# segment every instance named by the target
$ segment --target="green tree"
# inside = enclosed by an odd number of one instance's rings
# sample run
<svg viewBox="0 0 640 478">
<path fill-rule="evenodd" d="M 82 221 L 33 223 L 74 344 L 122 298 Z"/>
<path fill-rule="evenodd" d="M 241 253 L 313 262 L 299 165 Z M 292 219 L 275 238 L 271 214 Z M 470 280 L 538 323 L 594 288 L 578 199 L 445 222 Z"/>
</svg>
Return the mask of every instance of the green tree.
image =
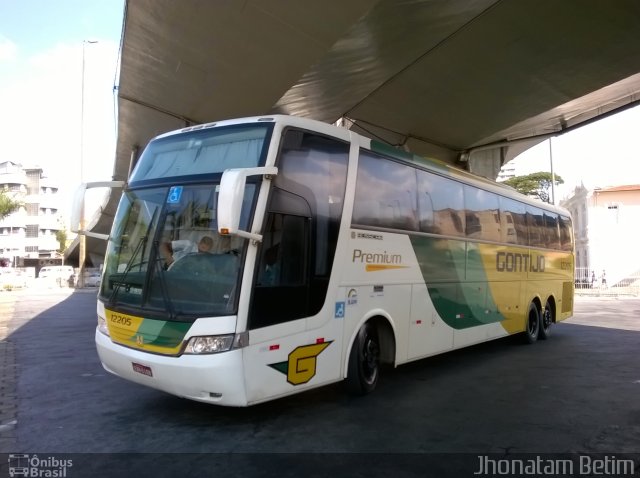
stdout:
<svg viewBox="0 0 640 478">
<path fill-rule="evenodd" d="M 523 176 L 517 176 L 504 181 L 504 183 L 514 188 L 523 194 L 537 198 L 545 202 L 550 202 L 550 197 L 549 190 L 552 184 L 552 177 L 550 172 L 542 172 L 542 171 Z M 555 176 L 555 185 L 563 184 L 564 180 L 557 173 Z"/>
<path fill-rule="evenodd" d="M 12 197 L 4 190 L 0 190 L 0 220 L 4 219 L 11 214 L 19 209 L 23 204 L 21 201 L 16 200 Z"/>
<path fill-rule="evenodd" d="M 67 233 L 65 229 L 61 229 L 56 232 L 56 239 L 59 243 L 59 247 L 58 252 L 62 253 L 66 248 L 67 237 Z"/>
</svg>

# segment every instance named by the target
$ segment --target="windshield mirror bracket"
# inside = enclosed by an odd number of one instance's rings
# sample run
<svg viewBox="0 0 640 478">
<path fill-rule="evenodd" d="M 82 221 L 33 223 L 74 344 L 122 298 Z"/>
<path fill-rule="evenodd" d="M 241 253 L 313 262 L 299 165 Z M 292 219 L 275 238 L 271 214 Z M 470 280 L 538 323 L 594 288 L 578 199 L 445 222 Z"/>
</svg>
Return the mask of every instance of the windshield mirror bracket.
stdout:
<svg viewBox="0 0 640 478">
<path fill-rule="evenodd" d="M 217 216 L 218 216 L 218 231 L 220 235 L 227 236 L 232 235 L 247 238 L 260 243 L 263 235 L 247 231 L 241 230 L 239 226 L 246 185 L 246 178 L 249 176 L 262 175 L 265 180 L 270 180 L 277 175 L 278 171 L 277 167 L 258 167 L 252 168 L 229 169 L 224 171 L 220 185 Z"/>
<path fill-rule="evenodd" d="M 96 188 L 124 188 L 126 182 L 122 181 L 97 181 L 95 182 L 82 183 L 75 192 L 70 219 L 70 230 L 75 233 L 103 240 L 108 240 L 109 235 L 100 233 L 92 232 L 85 229 L 85 212 L 84 210 L 86 190 Z"/>
</svg>

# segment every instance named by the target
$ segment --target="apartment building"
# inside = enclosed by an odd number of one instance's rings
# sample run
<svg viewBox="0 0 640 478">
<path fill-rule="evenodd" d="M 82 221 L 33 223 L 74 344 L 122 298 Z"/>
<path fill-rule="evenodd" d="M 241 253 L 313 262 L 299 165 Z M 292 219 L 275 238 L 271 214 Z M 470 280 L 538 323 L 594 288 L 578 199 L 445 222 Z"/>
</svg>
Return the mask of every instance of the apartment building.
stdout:
<svg viewBox="0 0 640 478">
<path fill-rule="evenodd" d="M 58 186 L 43 174 L 43 170 L 37 167 L 23 168 L 21 164 L 11 161 L 0 162 L 0 188 L 25 204 L 19 210 L 0 221 L 0 258 L 13 267 L 34 267 L 38 269 L 43 265 L 61 263 L 61 255 L 57 251 L 60 247 L 55 234 L 64 227 L 59 212 Z"/>
</svg>

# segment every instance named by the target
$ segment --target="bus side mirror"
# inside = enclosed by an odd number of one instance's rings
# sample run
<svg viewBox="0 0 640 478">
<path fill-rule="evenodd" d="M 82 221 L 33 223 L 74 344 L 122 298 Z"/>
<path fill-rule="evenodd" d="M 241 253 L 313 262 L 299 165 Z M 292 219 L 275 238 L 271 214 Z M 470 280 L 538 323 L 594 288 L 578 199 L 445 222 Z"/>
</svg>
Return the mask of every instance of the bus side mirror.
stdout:
<svg viewBox="0 0 640 478">
<path fill-rule="evenodd" d="M 104 187 L 115 188 L 123 188 L 125 183 L 124 181 L 100 181 L 98 182 L 82 183 L 75 192 L 70 221 L 70 227 L 71 231 L 78 234 L 105 240 L 108 240 L 108 235 L 86 231 L 85 228 L 84 207 L 86 190 L 89 189 Z"/>
<path fill-rule="evenodd" d="M 221 181 L 219 190 L 217 214 L 218 220 L 218 231 L 220 235 L 227 236 L 236 236 L 248 238 L 260 242 L 263 237 L 259 234 L 238 229 L 241 215 L 247 176 L 262 175 L 269 177 L 277 174 L 278 171 L 276 167 L 258 167 L 256 168 L 229 169 L 224 171 Z"/>
</svg>

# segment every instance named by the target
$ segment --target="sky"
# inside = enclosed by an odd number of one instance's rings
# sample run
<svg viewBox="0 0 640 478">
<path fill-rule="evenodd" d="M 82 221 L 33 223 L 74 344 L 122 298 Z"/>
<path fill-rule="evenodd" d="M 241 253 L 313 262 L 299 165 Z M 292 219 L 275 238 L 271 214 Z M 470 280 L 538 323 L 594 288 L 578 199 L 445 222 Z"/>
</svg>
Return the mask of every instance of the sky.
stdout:
<svg viewBox="0 0 640 478">
<path fill-rule="evenodd" d="M 116 79 L 118 51 L 121 35 L 124 0 L 0 0 L 0 131 L 0 163 L 10 159 L 26 167 L 39 166 L 43 168 L 45 175 L 57 181 L 60 187 L 60 210 L 64 216 L 69 214 L 73 193 L 80 182 L 80 145 L 84 144 L 83 181 L 110 179 L 112 175 L 116 135 L 114 83 Z"/>
<path fill-rule="evenodd" d="M 637 106 L 571 131 L 563 135 L 552 138 L 550 155 L 549 141 L 544 141 L 524 152 L 510 162 L 508 166 L 515 166 L 515 175 L 523 175 L 540 171 L 550 171 L 552 157 L 554 173 L 561 176 L 565 183 L 557 188 L 556 193 L 557 202 L 571 194 L 577 186 L 584 184 L 587 188 L 640 184 L 640 107 Z"/>
<path fill-rule="evenodd" d="M 37 165 L 43 168 L 46 175 L 60 182 L 61 213 L 66 215 L 70 211 L 72 196 L 80 181 L 80 144 L 84 144 L 82 179 L 86 181 L 110 179 L 112 174 L 116 139 L 116 107 L 114 89 L 117 79 L 117 59 L 122 27 L 124 0 L 0 0 L 0 161 L 11 160 L 27 166 Z M 552 139 L 554 171 L 566 181 L 556 194 L 560 198 L 582 182 L 588 187 L 640 183 L 640 106 Z M 516 174 L 522 174 L 549 169 L 549 143 L 545 141 L 516 158 Z"/>
</svg>

